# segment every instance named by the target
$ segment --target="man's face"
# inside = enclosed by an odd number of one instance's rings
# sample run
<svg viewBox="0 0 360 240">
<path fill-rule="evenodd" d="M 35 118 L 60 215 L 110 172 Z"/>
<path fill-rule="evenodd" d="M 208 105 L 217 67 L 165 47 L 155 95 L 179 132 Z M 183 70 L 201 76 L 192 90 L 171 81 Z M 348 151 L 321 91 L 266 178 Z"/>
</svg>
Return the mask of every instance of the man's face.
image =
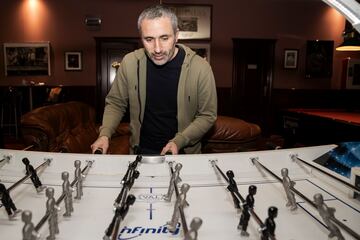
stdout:
<svg viewBox="0 0 360 240">
<path fill-rule="evenodd" d="M 171 21 L 169 17 L 159 17 L 161 18 L 149 19 L 144 19 L 141 23 L 141 37 L 146 53 L 151 60 L 157 65 L 163 65 L 172 59 L 176 54 L 176 49 L 175 45 L 177 41 L 178 37 L 178 31 L 174 32 L 172 26 Z"/>
</svg>

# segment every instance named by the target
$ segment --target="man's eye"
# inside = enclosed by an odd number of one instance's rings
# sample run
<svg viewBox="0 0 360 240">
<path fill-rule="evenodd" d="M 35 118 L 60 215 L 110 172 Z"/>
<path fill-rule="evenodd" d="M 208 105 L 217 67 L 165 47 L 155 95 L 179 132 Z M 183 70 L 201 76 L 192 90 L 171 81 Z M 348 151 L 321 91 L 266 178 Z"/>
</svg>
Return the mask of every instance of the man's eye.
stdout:
<svg viewBox="0 0 360 240">
<path fill-rule="evenodd" d="M 164 41 L 168 40 L 168 37 L 162 37 L 161 39 Z"/>
<path fill-rule="evenodd" d="M 151 42 L 152 40 L 152 38 L 146 38 L 145 41 L 147 42 Z"/>
</svg>

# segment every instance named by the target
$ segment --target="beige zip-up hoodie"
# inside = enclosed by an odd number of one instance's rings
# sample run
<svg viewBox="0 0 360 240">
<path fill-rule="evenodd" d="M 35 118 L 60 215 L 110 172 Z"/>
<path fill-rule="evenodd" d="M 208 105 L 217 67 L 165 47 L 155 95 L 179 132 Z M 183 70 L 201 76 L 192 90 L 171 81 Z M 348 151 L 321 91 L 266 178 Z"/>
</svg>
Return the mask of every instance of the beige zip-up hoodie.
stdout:
<svg viewBox="0 0 360 240">
<path fill-rule="evenodd" d="M 196 54 L 189 48 L 181 44 L 176 45 L 185 50 L 185 56 L 178 85 L 177 102 L 178 111 L 177 115 L 178 125 L 178 133 L 169 141 L 173 141 L 179 149 L 184 148 L 185 153 L 201 153 L 201 145 L 200 141 L 202 137 L 210 128 L 215 122 L 217 115 L 217 98 L 215 82 L 212 70 L 208 62 Z M 130 142 L 130 153 L 132 153 L 135 146 L 139 144 L 141 124 L 143 119 L 146 99 L 146 64 L 147 60 L 144 49 L 142 48 L 130 53 L 124 57 L 118 70 L 112 86 L 105 100 L 105 107 L 102 124 L 99 136 L 106 136 L 110 138 L 119 124 L 129 104 L 130 113 L 130 129 L 131 133 Z"/>
</svg>

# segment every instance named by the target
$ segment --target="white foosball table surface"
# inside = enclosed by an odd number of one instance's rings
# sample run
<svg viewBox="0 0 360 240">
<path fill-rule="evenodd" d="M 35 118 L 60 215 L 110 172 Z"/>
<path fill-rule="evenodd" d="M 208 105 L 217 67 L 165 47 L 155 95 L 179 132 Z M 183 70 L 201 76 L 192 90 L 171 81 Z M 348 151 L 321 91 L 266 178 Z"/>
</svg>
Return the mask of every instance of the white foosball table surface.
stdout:
<svg viewBox="0 0 360 240">
<path fill-rule="evenodd" d="M 336 208 L 335 217 L 360 235 L 360 202 L 352 197 L 352 191 L 329 177 L 300 163 L 290 159 L 290 154 L 296 154 L 302 159 L 315 165 L 311 161 L 337 146 L 335 145 L 324 146 L 266 151 L 219 154 L 188 155 L 166 156 L 166 161 L 161 164 L 139 164 L 138 168 L 140 175 L 130 192 L 136 197 L 136 201 L 121 224 L 118 239 L 184 239 L 181 227 L 173 234 L 167 231 L 165 223 L 171 219 L 175 198 L 170 202 L 163 201 L 163 195 L 167 193 L 170 176 L 168 161 L 183 164 L 180 174 L 183 183 L 187 183 L 191 186 L 186 198 L 190 206 L 184 209 L 188 226 L 194 217 L 201 217 L 203 223 L 198 233 L 200 239 L 212 240 L 227 239 L 260 239 L 259 227 L 254 220 L 250 219 L 248 229 L 250 237 L 241 237 L 237 227 L 241 213 L 234 208 L 230 193 L 226 190 L 227 184 L 212 166 L 209 160 L 217 159 L 217 164 L 224 171 L 233 170 L 240 194 L 246 199 L 249 185 L 257 185 L 254 210 L 263 221 L 267 216 L 268 207 L 275 206 L 279 209 L 276 220 L 276 239 L 328 239 L 328 232 L 317 210 L 296 195 L 298 209 L 292 212 L 286 206 L 286 197 L 281 183 L 269 174 L 253 165 L 249 158 L 257 157 L 260 162 L 281 178 L 281 168 L 288 168 L 290 178 L 296 182 L 295 188 L 312 200 L 315 193 L 321 193 L 327 205 Z M 81 200 L 74 200 L 74 211 L 70 218 L 63 217 L 64 203 L 60 204 L 59 221 L 60 232 L 55 238 L 60 240 L 85 239 L 101 239 L 113 216 L 113 203 L 121 189 L 120 182 L 126 171 L 130 161 L 135 161 L 135 155 L 99 155 L 32 152 L 0 149 L 0 157 L 11 154 L 12 160 L 0 168 L 0 181 L 8 187 L 23 177 L 25 173 L 22 158 L 27 157 L 34 168 L 43 163 L 45 158 L 52 158 L 51 164 L 38 175 L 44 185 L 54 187 L 56 200 L 62 193 L 61 173 L 68 170 L 71 182 L 74 178 L 74 160 L 81 160 L 83 169 L 87 160 L 95 160 L 84 182 L 84 194 Z M 33 215 L 32 222 L 36 225 L 45 214 L 45 204 L 47 199 L 44 192 L 37 193 L 29 179 L 9 193 L 18 209 L 31 210 Z M 0 210 L 0 239 L 22 239 L 22 226 L 21 215 L 10 222 L 3 206 Z M 39 232 L 44 240 L 49 233 L 47 221 Z M 331 173 L 349 183 L 350 180 L 335 173 Z M 344 239 L 354 239 L 343 231 Z M 321 166 L 316 166 L 330 172 Z"/>
</svg>

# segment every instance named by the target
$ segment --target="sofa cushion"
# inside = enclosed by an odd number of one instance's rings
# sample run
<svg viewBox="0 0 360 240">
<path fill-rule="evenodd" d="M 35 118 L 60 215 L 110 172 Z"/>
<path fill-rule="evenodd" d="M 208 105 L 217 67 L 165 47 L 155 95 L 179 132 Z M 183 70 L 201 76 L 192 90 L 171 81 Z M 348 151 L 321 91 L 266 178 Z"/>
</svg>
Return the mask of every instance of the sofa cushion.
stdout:
<svg viewBox="0 0 360 240">
<path fill-rule="evenodd" d="M 111 139 L 109 148 L 108 153 L 111 154 L 129 154 L 130 152 L 130 145 L 129 140 L 131 132 L 130 133 L 129 123 L 120 123 L 116 130 Z"/>
<path fill-rule="evenodd" d="M 79 125 L 71 130 L 66 132 L 68 133 L 61 139 L 60 151 L 64 152 L 79 153 L 91 153 L 91 149 L 90 146 L 98 136 L 97 130 L 96 129 L 94 125 Z"/>
</svg>

